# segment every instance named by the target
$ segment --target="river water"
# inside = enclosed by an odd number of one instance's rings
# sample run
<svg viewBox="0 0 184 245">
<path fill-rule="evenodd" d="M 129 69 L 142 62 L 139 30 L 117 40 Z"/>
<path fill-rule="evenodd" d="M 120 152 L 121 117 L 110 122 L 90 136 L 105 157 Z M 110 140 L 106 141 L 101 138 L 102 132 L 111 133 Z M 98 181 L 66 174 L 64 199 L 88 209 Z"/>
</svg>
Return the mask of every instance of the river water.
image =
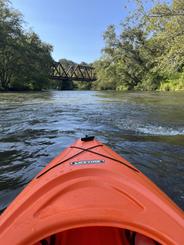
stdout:
<svg viewBox="0 0 184 245">
<path fill-rule="evenodd" d="M 102 92 L 86 91 L 48 91 L 50 92 L 30 93 L 0 93 L 0 209 L 3 209 L 22 189 L 51 159 L 76 139 L 85 135 L 94 135 L 127 159 L 149 177 L 179 205 L 184 210 L 184 92 L 170 93 L 149 93 L 145 92 L 135 93 Z"/>
</svg>

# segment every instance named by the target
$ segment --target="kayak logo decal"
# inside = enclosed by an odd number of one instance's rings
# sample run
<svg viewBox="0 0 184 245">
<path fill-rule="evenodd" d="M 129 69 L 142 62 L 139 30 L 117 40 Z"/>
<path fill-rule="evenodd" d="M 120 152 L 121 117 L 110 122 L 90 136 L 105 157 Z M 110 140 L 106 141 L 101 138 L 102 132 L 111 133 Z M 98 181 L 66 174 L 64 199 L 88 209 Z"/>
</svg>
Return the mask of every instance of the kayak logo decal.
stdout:
<svg viewBox="0 0 184 245">
<path fill-rule="evenodd" d="M 103 160 L 82 160 L 80 161 L 76 161 L 71 163 L 71 165 L 81 165 L 94 164 L 98 164 L 106 162 Z"/>
</svg>

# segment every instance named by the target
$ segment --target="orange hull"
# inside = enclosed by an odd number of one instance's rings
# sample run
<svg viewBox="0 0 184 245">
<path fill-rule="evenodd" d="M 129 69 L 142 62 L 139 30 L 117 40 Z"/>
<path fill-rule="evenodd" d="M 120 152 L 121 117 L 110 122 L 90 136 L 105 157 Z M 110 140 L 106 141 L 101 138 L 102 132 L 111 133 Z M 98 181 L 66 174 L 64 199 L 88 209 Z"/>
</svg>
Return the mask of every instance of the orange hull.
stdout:
<svg viewBox="0 0 184 245">
<path fill-rule="evenodd" d="M 172 245 L 184 245 L 184 220 L 183 212 L 162 192 L 146 177 L 137 169 L 128 162 L 99 141 L 94 139 L 87 141 L 79 140 L 65 150 L 45 167 L 27 186 L 4 212 L 0 218 L 0 244 L 5 245 L 42 244 L 40 241 L 45 238 L 51 239 L 53 234 L 58 234 L 61 238 L 63 244 L 74 244 L 72 240 L 75 240 L 75 244 L 85 244 L 85 236 L 80 242 L 80 234 L 84 233 L 91 236 L 89 244 L 104 244 L 98 243 L 94 240 L 98 233 L 103 234 L 106 239 L 106 244 L 131 244 L 126 241 L 120 240 L 118 233 L 121 229 L 143 234 L 144 236 L 149 237 L 161 244 Z M 68 243 L 64 242 L 64 238 L 70 230 L 69 240 L 70 239 Z M 54 244 L 62 244 L 55 240 Z"/>
</svg>

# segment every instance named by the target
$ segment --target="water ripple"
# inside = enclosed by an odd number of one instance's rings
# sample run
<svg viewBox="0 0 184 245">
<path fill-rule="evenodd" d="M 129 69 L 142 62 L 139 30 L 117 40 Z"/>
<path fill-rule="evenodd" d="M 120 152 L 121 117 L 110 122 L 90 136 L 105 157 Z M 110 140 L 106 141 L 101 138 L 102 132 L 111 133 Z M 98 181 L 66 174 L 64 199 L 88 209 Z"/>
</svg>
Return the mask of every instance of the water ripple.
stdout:
<svg viewBox="0 0 184 245">
<path fill-rule="evenodd" d="M 184 179 L 183 173 L 184 169 L 184 93 L 122 93 L 107 91 L 103 92 L 83 91 L 48 91 L 50 92 L 28 93 L 8 93 L 0 94 L 0 209 L 7 205 L 36 174 L 54 157 L 67 146 L 71 144 L 74 140 L 87 134 L 94 135 L 100 140 L 107 144 L 138 167 L 142 171 L 167 193 L 180 207 L 184 209 L 184 191 L 183 187 Z"/>
</svg>

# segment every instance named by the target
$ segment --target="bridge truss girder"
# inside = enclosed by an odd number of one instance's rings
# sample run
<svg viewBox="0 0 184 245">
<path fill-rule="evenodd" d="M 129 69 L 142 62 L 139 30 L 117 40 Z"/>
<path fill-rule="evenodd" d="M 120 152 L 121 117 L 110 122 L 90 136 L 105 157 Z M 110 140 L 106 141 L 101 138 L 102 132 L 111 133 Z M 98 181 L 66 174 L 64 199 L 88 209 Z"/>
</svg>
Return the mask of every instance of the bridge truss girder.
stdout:
<svg viewBox="0 0 184 245">
<path fill-rule="evenodd" d="M 84 65 L 75 65 L 65 66 L 59 62 L 55 62 L 51 68 L 51 73 L 50 78 L 54 80 L 65 80 L 82 81 L 91 82 L 96 80 L 95 72 L 93 67 Z"/>
</svg>

